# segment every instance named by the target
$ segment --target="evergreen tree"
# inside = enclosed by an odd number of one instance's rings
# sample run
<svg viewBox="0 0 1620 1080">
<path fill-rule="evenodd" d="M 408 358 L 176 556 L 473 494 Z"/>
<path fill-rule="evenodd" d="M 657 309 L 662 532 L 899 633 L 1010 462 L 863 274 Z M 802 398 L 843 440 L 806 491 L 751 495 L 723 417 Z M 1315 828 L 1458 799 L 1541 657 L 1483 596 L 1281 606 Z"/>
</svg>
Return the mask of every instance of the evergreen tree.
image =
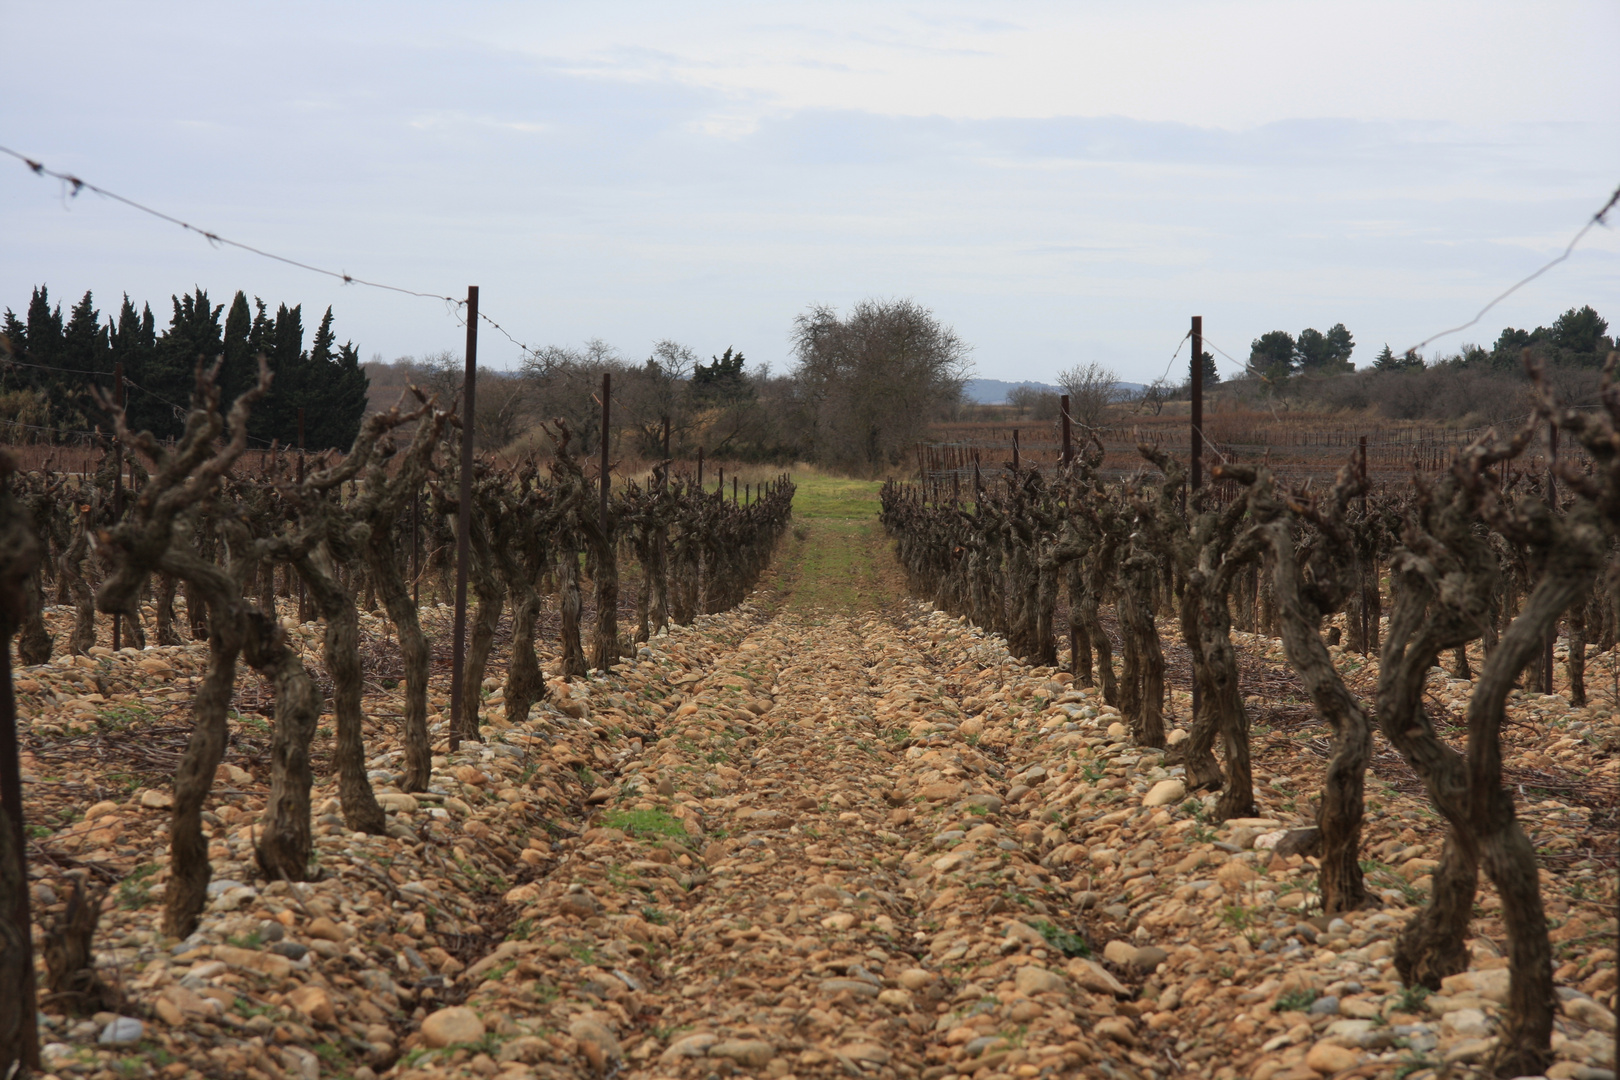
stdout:
<svg viewBox="0 0 1620 1080">
<path fill-rule="evenodd" d="M 1355 370 L 1351 359 L 1355 344 L 1353 337 L 1344 324 L 1341 322 L 1334 325 L 1326 334 L 1326 342 L 1330 364 L 1337 364 L 1340 370 L 1347 372 Z"/>
<path fill-rule="evenodd" d="M 360 365 L 358 351 L 351 342 L 336 347 L 332 310 L 329 306 L 319 323 L 301 371 L 295 404 L 304 406 L 306 446 L 312 449 L 350 449 L 368 404 L 369 380 Z M 296 440 L 296 407 L 289 436 Z"/>
<path fill-rule="evenodd" d="M 1547 332 L 1547 337 L 1557 349 L 1576 354 L 1595 355 L 1608 352 L 1611 344 L 1606 335 L 1608 324 L 1589 304 L 1577 309 L 1572 308 L 1564 312 Z"/>
<path fill-rule="evenodd" d="M 1326 335 L 1313 328 L 1308 328 L 1301 332 L 1295 346 L 1295 357 L 1302 372 L 1317 375 L 1346 373 L 1354 369 L 1349 359 L 1354 347 L 1353 338 L 1343 324 L 1339 322 Z"/>
<path fill-rule="evenodd" d="M 180 435 L 193 390 L 196 363 L 219 364 L 222 395 L 227 405 L 257 381 L 258 357 L 263 354 L 274 376 L 270 393 L 253 414 L 249 435 L 258 440 L 297 444 L 299 407 L 306 412 L 306 443 L 311 449 L 350 448 L 368 405 L 369 382 L 352 341 L 337 346 L 331 307 L 327 309 L 306 352 L 301 307 L 281 304 L 272 318 L 263 300 L 235 293 L 229 309 L 211 303 L 205 290 L 173 298 L 171 323 L 159 336 L 149 305 L 138 312 L 126 293 L 117 316 L 103 324 L 88 291 L 65 322 L 44 285 L 33 290 L 24 318 L 7 308 L 0 319 L 0 394 L 6 401 L 0 419 L 76 431 L 109 423 L 88 394 L 92 384 L 111 390 L 114 367 L 121 362 L 128 382 L 126 405 L 130 426 L 162 438 Z"/>
<path fill-rule="evenodd" d="M 157 341 L 138 374 L 128 376 L 138 385 L 126 394 L 126 409 L 132 429 L 150 431 L 158 438 L 178 437 L 183 431 L 185 410 L 188 406 L 195 386 L 195 371 L 199 360 L 208 365 L 219 357 L 222 348 L 221 305 L 212 305 L 205 291 L 199 287 L 194 294 L 172 297 L 173 310 L 170 325 Z"/>
<path fill-rule="evenodd" d="M 332 356 L 316 364 L 314 348 L 311 354 L 310 393 L 306 401 L 306 445 L 313 449 L 333 448 L 346 451 L 353 445 L 369 402 L 369 378 L 361 366 L 357 347 L 346 341 Z M 322 326 L 330 323 L 330 313 Z"/>
<path fill-rule="evenodd" d="M 304 368 L 308 360 L 303 348 L 304 338 L 301 305 L 290 307 L 280 304 L 265 339 L 260 344 L 272 376 L 270 391 L 254 409 L 249 426 L 250 437 L 266 444 L 277 439 L 284 445 L 295 445 L 297 407 L 304 394 Z"/>
<path fill-rule="evenodd" d="M 699 400 L 706 402 L 735 399 L 747 395 L 751 388 L 743 372 L 745 360 L 743 353 L 728 347 L 720 357 L 712 357 L 709 365 L 695 364 L 691 381 L 692 391 Z"/>
<path fill-rule="evenodd" d="M 227 410 L 237 397 L 257 382 L 257 360 L 250 341 L 254 318 L 245 295 L 240 289 L 235 295 L 225 320 L 222 336 L 221 368 L 219 382 L 223 407 Z"/>
<path fill-rule="evenodd" d="M 1386 342 L 1375 360 L 1372 368 L 1377 371 L 1396 371 L 1419 370 L 1423 369 L 1425 365 L 1421 357 L 1414 352 L 1410 351 L 1402 356 L 1396 356 Z"/>
<path fill-rule="evenodd" d="M 102 326 L 98 312 L 94 307 L 92 295 L 88 290 L 81 300 L 72 310 L 63 335 L 62 366 L 74 372 L 102 374 L 106 372 L 107 353 L 109 348 L 106 328 Z"/>
<path fill-rule="evenodd" d="M 52 422 L 63 427 L 85 431 L 93 423 L 99 423 L 104 430 L 112 430 L 111 418 L 104 416 L 89 391 L 92 384 L 106 391 L 114 390 L 107 328 L 102 325 L 91 294 L 88 290 L 71 312 L 64 330 L 60 362 L 65 371 L 58 373 L 59 404 Z"/>
<path fill-rule="evenodd" d="M 1249 363 L 1252 372 L 1274 380 L 1280 380 L 1293 373 L 1295 369 L 1297 351 L 1294 337 L 1285 331 L 1277 330 L 1265 334 L 1252 342 Z"/>
<path fill-rule="evenodd" d="M 30 367 L 19 370 L 19 384 L 41 396 L 43 412 L 49 417 L 48 426 L 65 428 L 64 419 L 75 414 L 69 403 L 71 381 L 64 375 L 66 346 L 63 321 L 60 305 L 51 306 L 47 286 L 40 286 L 32 292 L 26 318 L 25 346 L 19 359 Z M 82 423 L 73 426 L 75 430 L 85 430 Z"/>
<path fill-rule="evenodd" d="M 1201 354 L 1202 376 L 1204 388 L 1218 384 L 1222 379 L 1216 366 L 1213 354 L 1204 350 Z"/>
<path fill-rule="evenodd" d="M 109 322 L 109 359 L 113 367 L 122 362 L 126 378 L 142 386 L 156 346 L 155 320 L 149 305 L 144 305 L 141 313 L 137 314 L 129 297 L 125 294 L 116 323 Z M 130 395 L 133 391 L 126 391 L 126 402 Z"/>
<path fill-rule="evenodd" d="M 60 306 L 51 308 L 47 286 L 40 286 L 32 293 L 26 316 L 25 362 L 36 365 L 36 369 L 62 367 L 63 335 L 64 329 Z M 33 377 L 44 379 L 43 373 Z"/>
</svg>

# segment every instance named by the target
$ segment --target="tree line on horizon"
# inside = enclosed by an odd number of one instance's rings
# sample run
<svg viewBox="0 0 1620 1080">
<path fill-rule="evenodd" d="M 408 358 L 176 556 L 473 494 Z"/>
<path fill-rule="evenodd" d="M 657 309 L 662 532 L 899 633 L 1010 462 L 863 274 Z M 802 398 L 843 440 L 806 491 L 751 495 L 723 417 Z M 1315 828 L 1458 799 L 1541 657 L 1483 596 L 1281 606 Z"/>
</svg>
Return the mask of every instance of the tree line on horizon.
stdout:
<svg viewBox="0 0 1620 1080">
<path fill-rule="evenodd" d="M 328 306 L 306 348 L 302 306 L 279 304 L 273 315 L 264 301 L 237 290 L 229 306 L 212 303 L 205 289 L 172 297 L 170 324 L 160 331 L 150 304 L 137 309 L 126 293 L 116 316 L 102 317 L 89 290 L 65 315 L 44 285 L 35 288 L 21 318 L 9 306 L 0 318 L 0 424 L 39 441 L 61 442 L 99 429 L 110 433 L 109 419 L 92 396 L 93 386 L 112 394 L 117 366 L 122 364 L 130 425 L 165 440 L 181 435 L 199 361 L 220 364 L 218 382 L 226 405 L 257 382 L 258 357 L 265 356 L 274 378 L 270 392 L 254 409 L 248 435 L 260 444 L 298 445 L 300 408 L 304 411 L 304 444 L 312 450 L 350 447 L 367 408 L 368 380 L 353 342 L 337 343 L 332 309 Z"/>
<path fill-rule="evenodd" d="M 817 303 L 797 317 L 791 329 L 793 364 L 782 374 L 749 362 L 734 345 L 704 361 L 696 349 L 672 340 L 659 340 L 642 360 L 632 358 L 599 337 L 579 346 L 551 345 L 530 352 L 515 372 L 480 371 L 474 421 L 479 446 L 521 453 L 547 446 L 537 424 L 556 418 L 566 420 L 582 455 L 598 453 L 603 436 L 600 396 L 603 374 L 611 375 L 610 454 L 655 461 L 667 454 L 688 461 L 701 450 L 711 459 L 778 464 L 802 460 L 849 473 L 880 474 L 906 460 L 933 421 L 950 416 L 958 406 L 968 369 L 969 346 L 927 308 L 910 299 L 867 299 L 843 310 Z M 366 365 L 378 386 L 417 384 L 448 401 L 460 394 L 462 360 L 453 351 Z"/>
</svg>

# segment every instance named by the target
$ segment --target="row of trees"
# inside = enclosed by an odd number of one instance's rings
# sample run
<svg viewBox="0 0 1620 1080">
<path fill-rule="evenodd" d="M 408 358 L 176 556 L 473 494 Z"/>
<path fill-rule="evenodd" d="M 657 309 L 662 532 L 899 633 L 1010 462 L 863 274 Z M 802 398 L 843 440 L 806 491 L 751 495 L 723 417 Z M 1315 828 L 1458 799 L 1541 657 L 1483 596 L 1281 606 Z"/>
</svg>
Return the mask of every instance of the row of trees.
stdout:
<svg viewBox="0 0 1620 1080">
<path fill-rule="evenodd" d="M 1271 331 L 1252 341 L 1249 362 L 1250 373 L 1272 380 L 1282 379 L 1294 374 L 1327 375 L 1347 373 L 1355 369 L 1350 359 L 1356 342 L 1343 323 L 1337 323 L 1325 333 L 1312 328 L 1303 329 L 1297 338 L 1283 330 Z"/>
<path fill-rule="evenodd" d="M 794 367 L 780 376 L 731 347 L 705 361 L 694 349 L 669 339 L 656 343 L 644 360 L 634 360 L 599 338 L 578 346 L 548 346 L 528 354 L 517 372 L 481 372 L 475 421 L 480 446 L 494 448 L 533 441 L 538 423 L 560 417 L 568 423 L 583 453 L 594 453 L 603 438 L 599 397 L 603 374 L 612 375 L 611 453 L 652 460 L 663 456 L 666 436 L 671 454 L 687 459 L 701 449 L 711 456 L 762 463 L 806 460 L 853 473 L 883 472 L 898 464 L 934 421 L 956 408 L 968 369 L 969 347 L 928 309 L 910 299 L 861 301 L 843 313 L 828 305 L 814 305 L 795 320 L 792 335 Z M 442 353 L 367 366 L 378 385 L 412 382 L 452 400 L 461 382 L 461 359 Z"/>
<path fill-rule="evenodd" d="M 198 359 L 220 360 L 219 389 L 227 406 L 257 382 L 258 358 L 263 355 L 275 379 L 274 388 L 253 412 L 247 437 L 260 444 L 297 445 L 300 408 L 304 414 L 305 444 L 312 449 L 347 448 L 355 438 L 367 405 L 368 383 L 353 342 L 338 344 L 328 306 L 307 346 L 301 305 L 279 305 L 273 315 L 264 301 L 237 291 L 229 307 L 212 303 L 206 291 L 173 297 L 170 324 L 160 332 L 149 304 L 137 309 L 126 293 L 116 316 L 102 317 L 88 291 L 64 318 L 60 303 L 53 305 L 45 285 L 34 289 L 22 318 L 8 308 L 0 320 L 0 429 L 10 423 L 9 441 L 59 440 L 97 428 L 110 431 L 110 419 L 91 396 L 93 386 L 112 393 L 115 370 L 122 364 L 130 423 L 163 439 L 180 437 Z"/>
</svg>

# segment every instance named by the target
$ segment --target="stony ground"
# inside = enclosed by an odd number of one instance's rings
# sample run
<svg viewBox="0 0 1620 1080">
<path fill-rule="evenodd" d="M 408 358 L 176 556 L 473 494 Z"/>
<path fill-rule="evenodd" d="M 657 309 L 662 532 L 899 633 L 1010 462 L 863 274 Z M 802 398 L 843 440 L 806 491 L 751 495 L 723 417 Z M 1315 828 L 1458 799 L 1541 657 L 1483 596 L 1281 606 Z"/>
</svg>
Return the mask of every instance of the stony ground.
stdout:
<svg viewBox="0 0 1620 1080">
<path fill-rule="evenodd" d="M 1286 1078 L 1466 1075 L 1486 1051 L 1506 985 L 1495 896 L 1482 893 L 1471 969 L 1433 996 L 1401 988 L 1389 960 L 1394 931 L 1425 895 L 1442 829 L 1387 749 L 1371 779 L 1366 866 L 1382 907 L 1343 921 L 1317 916 L 1311 862 L 1269 852 L 1283 829 L 1308 823 L 1323 733 L 1298 704 L 1255 698 L 1264 818 L 1215 825 L 1158 754 L 1129 746 L 1118 714 L 1059 673 L 1012 662 L 1000 641 L 902 598 L 864 489 L 810 485 L 776 571 L 746 607 L 658 637 L 612 675 L 555 687 L 525 723 L 505 727 L 494 678 L 486 743 L 437 757 L 429 793 L 398 793 L 397 687 L 370 685 L 372 771 L 392 821 L 386 838 L 348 833 L 321 785 L 315 881 L 267 884 L 253 875 L 254 820 L 264 797 L 266 732 L 256 680 L 246 681 L 210 812 L 216 895 L 197 935 L 180 943 L 159 937 L 169 773 L 185 736 L 190 686 L 204 663 L 201 646 L 99 655 L 19 671 L 38 913 L 59 918 L 75 881 L 105 890 L 97 962 L 120 999 L 101 1014 L 74 1016 L 48 1001 L 46 1061 L 55 1076 L 281 1077 L 847 1077 L 999 1080 L 1036 1076 Z M 1528 695 L 1516 700 L 1511 762 L 1524 786 L 1523 814 L 1541 850 L 1563 1002 L 1553 1077 L 1607 1077 L 1615 1033 L 1614 710 Z M 1275 641 L 1244 639 L 1268 686 L 1287 686 Z M 1467 691 L 1437 670 L 1430 690 L 1438 706 Z M 386 625 L 371 619 L 367 634 L 386 651 Z M 294 628 L 316 655 L 319 628 Z M 1173 717 L 1185 727 L 1188 702 L 1175 694 Z M 1371 676 L 1344 657 L 1354 682 Z"/>
</svg>

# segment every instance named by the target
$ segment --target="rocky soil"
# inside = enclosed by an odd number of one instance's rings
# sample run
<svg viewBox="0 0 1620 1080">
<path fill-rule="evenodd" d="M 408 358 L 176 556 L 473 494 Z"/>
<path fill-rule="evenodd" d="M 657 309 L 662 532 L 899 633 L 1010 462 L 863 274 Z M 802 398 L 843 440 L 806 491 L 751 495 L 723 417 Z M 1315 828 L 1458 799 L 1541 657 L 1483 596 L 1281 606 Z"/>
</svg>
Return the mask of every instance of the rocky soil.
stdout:
<svg viewBox="0 0 1620 1080">
<path fill-rule="evenodd" d="M 183 744 L 202 645 L 110 653 L 18 670 L 37 918 L 51 925 L 79 881 L 103 892 L 96 964 L 120 999 L 93 1016 L 46 1002 L 46 1062 L 56 1077 L 504 1077 L 844 1077 L 1000 1080 L 1038 1076 L 1315 1078 L 1465 1075 L 1487 1052 L 1507 985 L 1495 896 L 1481 893 L 1470 969 L 1433 996 L 1401 987 L 1390 963 L 1393 934 L 1425 896 L 1443 832 L 1412 779 L 1384 748 L 1369 784 L 1368 873 L 1382 906 L 1345 920 L 1316 915 L 1312 861 L 1271 851 L 1285 829 L 1310 823 L 1324 732 L 1299 703 L 1255 700 L 1262 818 L 1216 824 L 1158 753 L 1130 746 L 1118 714 L 1060 673 L 1014 663 L 998 640 L 879 588 L 840 608 L 796 603 L 795 552 L 748 606 L 657 638 L 611 675 L 562 685 L 521 724 L 504 726 L 494 678 L 486 741 L 438 756 L 429 793 L 398 792 L 397 688 L 370 684 L 372 774 L 390 818 L 385 838 L 348 832 L 325 779 L 318 784 L 315 881 L 267 883 L 255 877 L 251 844 L 266 790 L 268 733 L 254 676 L 247 676 L 209 812 L 215 895 L 200 931 L 180 943 L 159 936 L 170 771 Z M 1605 1077 L 1614 1055 L 1616 715 L 1612 703 L 1573 711 L 1562 698 L 1518 697 L 1511 755 L 1525 820 L 1542 854 L 1562 1003 L 1552 1077 Z M 1435 704 L 1459 703 L 1468 688 L 1435 669 Z M 1245 637 L 1244 650 L 1280 665 L 1276 642 Z M 314 662 L 319 628 L 294 627 Z M 1189 703 L 1177 692 L 1171 716 L 1184 728 Z"/>
</svg>

